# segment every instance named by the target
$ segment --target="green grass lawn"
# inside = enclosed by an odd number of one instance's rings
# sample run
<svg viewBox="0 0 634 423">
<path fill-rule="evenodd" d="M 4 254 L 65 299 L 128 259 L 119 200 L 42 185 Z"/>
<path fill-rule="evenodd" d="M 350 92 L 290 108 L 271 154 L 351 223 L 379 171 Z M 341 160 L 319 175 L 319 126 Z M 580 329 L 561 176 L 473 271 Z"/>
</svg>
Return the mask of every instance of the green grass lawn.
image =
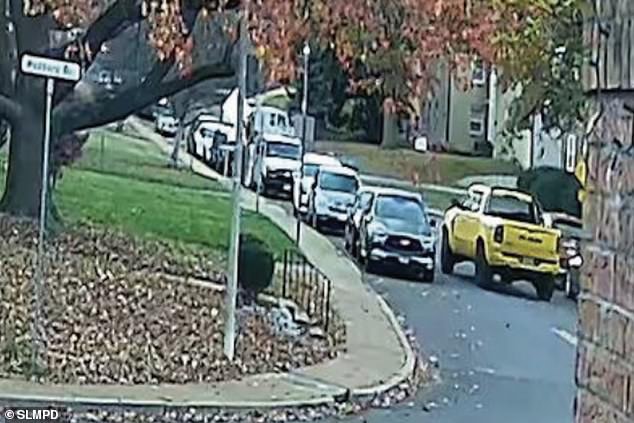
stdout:
<svg viewBox="0 0 634 423">
<path fill-rule="evenodd" d="M 160 240 L 207 251 L 215 256 L 220 255 L 225 256 L 228 248 L 231 208 L 229 193 L 222 190 L 220 184 L 194 174 L 189 171 L 171 169 L 166 166 L 167 159 L 157 146 L 151 142 L 127 136 L 100 131 L 93 135 L 83 150 L 82 158 L 70 168 L 65 170 L 54 196 L 65 223 L 89 222 L 124 231 L 151 239 Z M 295 248 L 292 240 L 266 217 L 250 212 L 244 212 L 243 231 L 262 239 L 280 258 L 286 248 Z M 0 193 L 4 190 L 5 179 L 3 163 L 7 157 L 0 151 Z M 103 134 L 105 148 L 102 156 L 101 141 Z"/>
<path fill-rule="evenodd" d="M 81 159 L 73 166 L 81 169 L 92 170 L 97 172 L 129 177 L 139 180 L 166 183 L 177 186 L 199 189 L 221 190 L 222 188 L 219 183 L 192 173 L 188 170 L 178 170 L 167 167 L 168 159 L 158 146 L 150 141 L 105 130 L 95 131 L 83 149 Z"/>
<path fill-rule="evenodd" d="M 426 190 L 423 190 L 423 197 L 427 206 L 427 207 L 444 211 L 448 208 L 451 204 L 452 199 L 460 198 L 460 195 L 442 192 Z"/>
<path fill-rule="evenodd" d="M 231 207 L 230 197 L 218 192 L 184 188 L 163 183 L 150 182 L 114 175 L 106 175 L 79 169 L 73 169 L 66 174 L 57 191 L 55 197 L 65 221 L 78 222 L 86 221 L 114 228 L 153 239 L 166 240 L 225 253 L 228 247 Z M 278 257 L 282 256 L 284 249 L 293 247 L 292 241 L 266 217 L 249 212 L 244 212 L 244 231 L 253 234 L 268 244 Z"/>
<path fill-rule="evenodd" d="M 453 185 L 464 177 L 480 175 L 512 175 L 519 172 L 517 167 L 508 162 L 488 158 L 468 157 L 450 154 L 419 153 L 409 149 L 382 149 L 375 145 L 353 142 L 318 142 L 316 146 L 317 150 L 323 152 L 334 152 L 348 159 L 360 168 L 361 172 L 376 175 L 394 177 L 411 181 L 414 171 L 418 172 L 421 182 Z"/>
</svg>

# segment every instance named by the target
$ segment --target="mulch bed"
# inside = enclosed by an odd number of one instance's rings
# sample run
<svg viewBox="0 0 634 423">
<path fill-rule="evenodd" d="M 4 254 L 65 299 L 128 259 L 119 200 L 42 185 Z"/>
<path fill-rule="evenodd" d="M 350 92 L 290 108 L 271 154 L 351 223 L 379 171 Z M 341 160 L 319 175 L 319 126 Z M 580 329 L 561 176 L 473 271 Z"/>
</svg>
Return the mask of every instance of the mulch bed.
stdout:
<svg viewBox="0 0 634 423">
<path fill-rule="evenodd" d="M 222 354 L 224 315 L 223 294 L 200 286 L 167 281 L 163 274 L 188 276 L 221 282 L 225 279 L 218 260 L 164 244 L 146 241 L 96 227 L 82 226 L 68 230 L 49 241 L 45 280 L 43 324 L 46 344 L 43 372 L 34 372 L 31 356 L 31 328 L 33 305 L 33 280 L 36 245 L 36 229 L 31 223 L 0 216 L 0 377 L 25 377 L 55 383 L 149 384 L 162 383 L 211 382 L 240 378 L 251 374 L 285 370 L 314 364 L 336 356 L 336 346 L 329 340 L 277 335 L 268 314 L 241 313 L 236 360 L 229 364 Z"/>
</svg>

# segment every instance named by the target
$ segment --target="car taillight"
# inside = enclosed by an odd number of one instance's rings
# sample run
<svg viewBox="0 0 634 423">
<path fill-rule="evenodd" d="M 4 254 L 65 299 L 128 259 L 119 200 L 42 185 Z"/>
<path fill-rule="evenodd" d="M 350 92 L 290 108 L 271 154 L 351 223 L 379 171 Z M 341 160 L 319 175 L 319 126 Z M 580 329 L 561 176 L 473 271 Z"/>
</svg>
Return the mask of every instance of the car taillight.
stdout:
<svg viewBox="0 0 634 423">
<path fill-rule="evenodd" d="M 497 243 L 502 243 L 504 238 L 504 228 L 503 226 L 499 226 L 495 228 L 494 235 L 494 241 Z"/>
</svg>

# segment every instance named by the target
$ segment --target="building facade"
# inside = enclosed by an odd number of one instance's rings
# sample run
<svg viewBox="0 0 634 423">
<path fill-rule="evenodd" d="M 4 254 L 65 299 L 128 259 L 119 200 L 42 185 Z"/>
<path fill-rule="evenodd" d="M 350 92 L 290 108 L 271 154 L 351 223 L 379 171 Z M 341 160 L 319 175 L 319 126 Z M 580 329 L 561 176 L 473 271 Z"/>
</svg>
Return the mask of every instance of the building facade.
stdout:
<svg viewBox="0 0 634 423">
<path fill-rule="evenodd" d="M 540 114 L 531 117 L 532 129 L 511 137 L 504 131 L 509 119 L 509 113 L 513 100 L 521 94 L 521 87 L 504 90 L 498 82 L 498 76 L 495 68 L 488 68 L 481 63 L 474 63 L 466 88 L 451 75 L 446 66 L 439 66 L 439 84 L 426 105 L 423 115 L 425 129 L 429 145 L 444 145 L 447 150 L 461 154 L 490 156 L 501 159 L 515 161 L 524 169 L 547 166 L 564 169 L 573 173 L 580 142 L 578 134 L 561 134 L 556 131 L 545 131 Z"/>
<path fill-rule="evenodd" d="M 474 64 L 470 77 L 466 84 L 470 86 L 466 90 L 446 65 L 440 65 L 438 72 L 438 84 L 433 94 L 423 109 L 423 119 L 430 145 L 444 145 L 449 151 L 465 154 L 478 154 L 491 155 L 491 149 L 487 141 L 487 136 L 489 121 L 489 98 L 490 74 L 481 62 Z"/>
<path fill-rule="evenodd" d="M 586 261 L 582 279 L 582 292 L 579 305 L 579 339 L 577 355 L 576 378 L 578 389 L 576 404 L 576 423 L 625 423 L 634 421 L 634 142 L 634 49 L 634 3 L 630 0 L 588 0 L 598 12 L 586 17 L 584 37 L 592 48 L 592 55 L 584 71 L 585 88 L 591 98 L 595 114 L 590 124 L 587 165 L 587 198 L 584 204 L 584 223 L 593 235 L 593 240 L 584 248 Z"/>
</svg>

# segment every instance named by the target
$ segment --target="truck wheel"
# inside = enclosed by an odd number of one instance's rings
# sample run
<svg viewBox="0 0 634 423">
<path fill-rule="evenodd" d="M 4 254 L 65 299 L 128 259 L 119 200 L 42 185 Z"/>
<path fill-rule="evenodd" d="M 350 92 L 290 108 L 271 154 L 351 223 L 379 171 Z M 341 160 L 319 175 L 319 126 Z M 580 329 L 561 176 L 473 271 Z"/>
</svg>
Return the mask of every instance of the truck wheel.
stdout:
<svg viewBox="0 0 634 423">
<path fill-rule="evenodd" d="M 483 288 L 487 288 L 491 286 L 493 275 L 491 268 L 487 262 L 483 243 L 480 240 L 477 245 L 476 257 L 475 262 L 475 278 L 477 285 Z"/>
<path fill-rule="evenodd" d="M 555 284 L 554 277 L 550 276 L 543 276 L 535 282 L 535 287 L 537 294 L 538 298 L 542 301 L 548 302 L 551 300 L 555 290 Z"/>
<path fill-rule="evenodd" d="M 448 240 L 448 234 L 446 229 L 443 229 L 442 233 L 441 246 L 441 255 L 440 259 L 441 265 L 441 269 L 442 273 L 448 275 L 452 273 L 455 265 L 456 261 L 455 257 L 451 250 Z"/>
</svg>

